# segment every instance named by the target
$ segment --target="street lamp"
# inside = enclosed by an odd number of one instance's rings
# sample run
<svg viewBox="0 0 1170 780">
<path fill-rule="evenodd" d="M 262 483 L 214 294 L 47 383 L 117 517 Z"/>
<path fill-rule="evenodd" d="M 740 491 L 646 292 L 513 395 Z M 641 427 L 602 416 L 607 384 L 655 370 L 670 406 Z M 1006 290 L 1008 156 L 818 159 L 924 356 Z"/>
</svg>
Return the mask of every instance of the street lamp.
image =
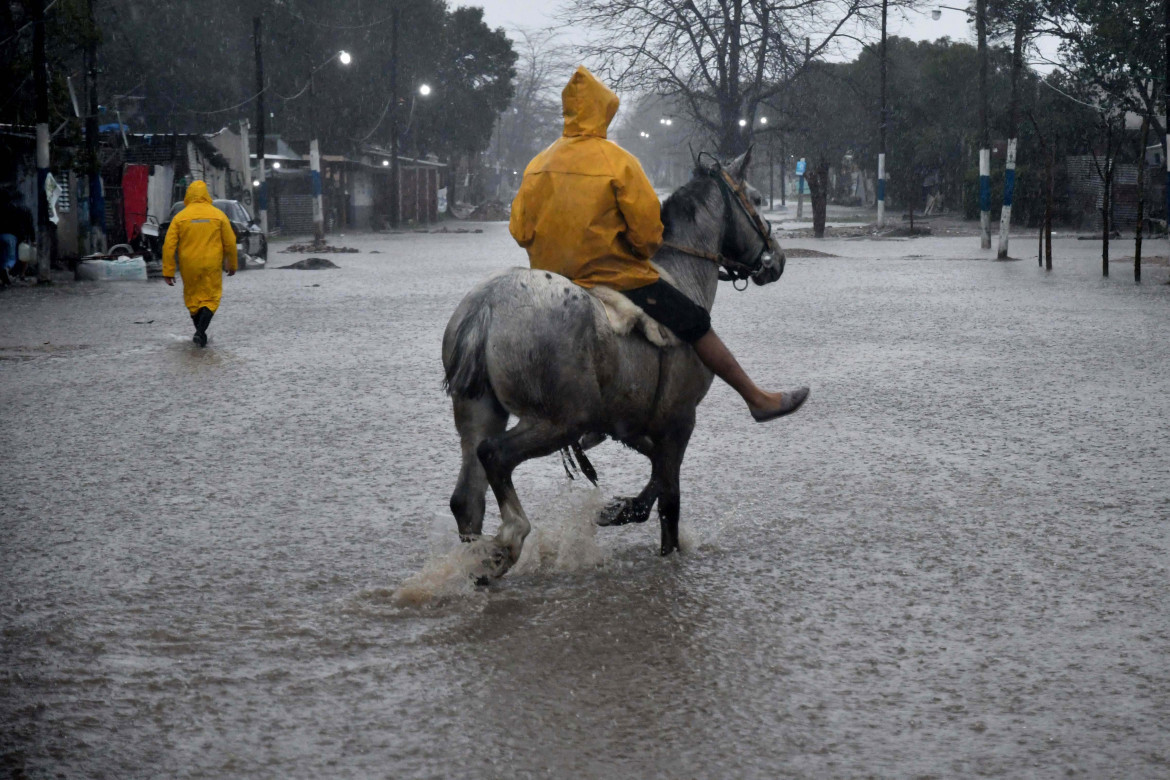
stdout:
<svg viewBox="0 0 1170 780">
<path fill-rule="evenodd" d="M 885 226 L 886 165 L 887 97 L 887 18 L 888 4 L 887 0 L 882 0 L 880 56 L 880 99 L 879 132 L 878 174 L 877 187 L 877 215 L 876 224 L 879 229 Z"/>
<path fill-rule="evenodd" d="M 310 144 L 310 162 L 313 222 L 314 226 L 314 242 L 319 244 L 324 242 L 324 224 L 320 162 L 320 155 L 314 111 L 314 106 L 310 104 L 309 113 L 312 136 Z M 335 60 L 339 61 L 344 67 L 352 63 L 352 56 L 346 50 L 340 50 L 309 72 L 309 87 L 311 104 L 314 96 L 314 79 L 315 73 Z"/>
</svg>

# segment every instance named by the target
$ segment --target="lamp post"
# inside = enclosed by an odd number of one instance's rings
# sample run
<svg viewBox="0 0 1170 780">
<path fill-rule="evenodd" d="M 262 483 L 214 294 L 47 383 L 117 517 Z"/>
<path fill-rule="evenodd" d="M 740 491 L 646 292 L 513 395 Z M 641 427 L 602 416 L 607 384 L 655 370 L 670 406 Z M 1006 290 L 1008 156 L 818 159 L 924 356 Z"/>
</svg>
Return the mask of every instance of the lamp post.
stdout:
<svg viewBox="0 0 1170 780">
<path fill-rule="evenodd" d="M 34 43 L 33 49 L 35 97 L 37 192 L 37 225 L 36 236 L 38 284 L 51 284 L 50 264 L 51 260 L 51 237 L 48 200 L 45 185 L 49 174 L 50 156 L 50 135 L 48 123 L 48 74 L 46 60 L 45 5 L 44 0 L 37 0 L 33 5 Z"/>
<path fill-rule="evenodd" d="M 256 15 L 253 20 L 253 27 L 255 70 L 257 94 L 257 149 L 258 176 L 254 183 L 256 194 L 254 202 L 260 225 L 264 234 L 268 235 L 268 207 L 265 158 L 266 142 L 266 116 L 264 94 L 266 89 L 263 70 L 262 47 L 262 17 Z"/>
<path fill-rule="evenodd" d="M 317 125 L 315 119 L 313 100 L 315 96 L 314 85 L 314 77 L 316 72 L 336 59 L 344 66 L 348 66 L 352 61 L 352 57 L 346 50 L 340 50 L 320 65 L 310 71 L 309 78 L 310 105 L 309 112 L 311 132 L 310 151 L 310 161 L 312 204 L 312 212 L 314 228 L 314 242 L 321 245 L 324 241 L 324 224 L 319 142 L 317 135 Z"/>
<path fill-rule="evenodd" d="M 987 85 L 987 69 L 986 0 L 975 0 L 975 10 L 959 8 L 942 5 L 936 6 L 931 12 L 932 19 L 939 20 L 942 9 L 959 11 L 975 17 L 979 60 L 979 120 L 980 124 L 979 137 L 980 148 L 979 155 L 979 198 L 981 229 L 981 249 L 991 249 L 990 218 L 990 144 L 988 124 Z"/>
<path fill-rule="evenodd" d="M 767 136 L 768 142 L 768 161 L 769 183 L 769 200 L 768 211 L 774 210 L 774 170 L 773 147 L 773 137 L 770 132 Z M 759 121 L 762 127 L 767 130 L 768 116 L 761 116 Z"/>
<path fill-rule="evenodd" d="M 880 69 L 880 97 L 879 142 L 877 196 L 877 228 L 882 228 L 885 224 L 886 166 L 887 94 L 887 0 L 883 0 L 881 18 Z"/>
</svg>

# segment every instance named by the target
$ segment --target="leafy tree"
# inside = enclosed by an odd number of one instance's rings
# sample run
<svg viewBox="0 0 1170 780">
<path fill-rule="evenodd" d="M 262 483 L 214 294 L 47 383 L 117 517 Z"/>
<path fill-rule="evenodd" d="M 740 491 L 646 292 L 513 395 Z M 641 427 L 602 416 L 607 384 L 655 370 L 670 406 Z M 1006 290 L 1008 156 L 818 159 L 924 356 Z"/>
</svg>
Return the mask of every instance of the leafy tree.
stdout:
<svg viewBox="0 0 1170 780">
<path fill-rule="evenodd" d="M 254 116 L 256 95 L 252 17 L 262 14 L 269 130 L 297 140 L 317 134 L 326 148 L 349 149 L 365 141 L 388 144 L 394 113 L 404 126 L 409 116 L 411 88 L 426 80 L 436 91 L 428 106 L 417 105 L 409 141 L 414 149 L 448 155 L 485 147 L 496 115 L 509 102 L 514 52 L 502 30 L 490 30 L 483 22 L 481 9 L 449 9 L 443 0 L 397 0 L 392 7 L 363 0 L 159 0 L 150 4 L 112 0 L 94 0 L 100 46 L 100 100 L 111 122 L 116 113 L 135 128 L 159 132 L 214 131 L 233 121 Z M 54 126 L 71 114 L 64 75 L 81 76 L 81 50 L 89 28 L 84 16 L 88 0 L 57 0 L 49 21 L 50 68 L 54 78 L 52 105 Z M 17 88 L 0 110 L 0 121 L 25 121 L 32 116 L 32 83 L 21 83 L 30 68 L 31 36 L 19 31 L 29 21 L 25 2 L 2 2 L 0 29 L 12 30 L 13 41 L 0 44 L 0 73 L 22 75 L 5 80 Z M 391 10 L 399 14 L 398 58 L 399 106 L 391 106 Z M 345 68 L 331 60 L 341 48 L 353 53 L 353 64 Z"/>
</svg>

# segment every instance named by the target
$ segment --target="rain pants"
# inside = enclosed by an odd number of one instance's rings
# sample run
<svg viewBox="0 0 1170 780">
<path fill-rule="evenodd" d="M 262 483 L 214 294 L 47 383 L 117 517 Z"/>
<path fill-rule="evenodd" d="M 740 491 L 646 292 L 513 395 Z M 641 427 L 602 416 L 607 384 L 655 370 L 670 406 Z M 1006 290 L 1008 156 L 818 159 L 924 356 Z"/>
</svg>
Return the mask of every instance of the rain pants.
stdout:
<svg viewBox="0 0 1170 780">
<path fill-rule="evenodd" d="M 606 138 L 606 131 L 618 108 L 619 98 L 585 68 L 579 66 L 562 92 L 564 135 L 535 157 L 526 168 L 519 191 L 513 201 L 509 229 L 516 241 L 527 250 L 531 267 L 563 274 L 583 287 L 603 285 L 622 292 L 654 283 L 659 277 L 649 261 L 661 244 L 663 231 L 659 200 L 636 158 Z"/>
<path fill-rule="evenodd" d="M 177 214 L 167 230 L 163 252 L 163 276 L 174 277 L 177 263 L 182 278 L 185 304 L 192 316 L 205 306 L 213 313 L 217 310 L 222 294 L 222 274 L 225 269 L 235 272 L 238 268 L 236 237 L 230 222 L 224 213 L 212 205 L 212 199 L 204 182 L 198 179 L 189 185 L 184 200 L 185 208 Z"/>
</svg>

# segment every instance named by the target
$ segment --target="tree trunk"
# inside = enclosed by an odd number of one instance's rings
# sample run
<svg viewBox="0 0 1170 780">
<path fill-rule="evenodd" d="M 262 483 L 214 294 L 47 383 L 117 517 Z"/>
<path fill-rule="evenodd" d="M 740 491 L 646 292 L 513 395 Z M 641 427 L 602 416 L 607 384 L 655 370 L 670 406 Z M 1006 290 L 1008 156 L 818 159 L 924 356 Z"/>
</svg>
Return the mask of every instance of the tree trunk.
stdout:
<svg viewBox="0 0 1170 780">
<path fill-rule="evenodd" d="M 808 183 L 813 214 L 813 225 L 815 238 L 823 238 L 825 233 L 829 164 L 828 159 L 821 157 L 816 164 L 808 169 L 805 178 Z"/>
<path fill-rule="evenodd" d="M 1134 274 L 1135 282 L 1141 282 L 1141 258 L 1143 231 L 1144 208 L 1145 202 L 1144 197 L 1145 175 L 1145 150 L 1148 139 L 1149 119 L 1149 113 L 1144 116 L 1139 136 L 1140 140 L 1137 182 L 1138 196 L 1136 220 L 1135 250 L 1134 263 Z"/>
<path fill-rule="evenodd" d="M 1102 269 L 1104 278 L 1109 276 L 1109 245 L 1110 235 L 1111 189 L 1113 172 L 1112 167 L 1113 150 L 1112 145 L 1112 125 L 1107 123 L 1106 144 L 1106 154 L 1104 176 L 1102 215 L 1103 226 Z"/>
<path fill-rule="evenodd" d="M 1054 193 L 1054 181 L 1055 151 L 1049 148 L 1047 158 L 1047 186 L 1044 223 L 1046 270 L 1052 271 L 1052 209 Z"/>
</svg>

